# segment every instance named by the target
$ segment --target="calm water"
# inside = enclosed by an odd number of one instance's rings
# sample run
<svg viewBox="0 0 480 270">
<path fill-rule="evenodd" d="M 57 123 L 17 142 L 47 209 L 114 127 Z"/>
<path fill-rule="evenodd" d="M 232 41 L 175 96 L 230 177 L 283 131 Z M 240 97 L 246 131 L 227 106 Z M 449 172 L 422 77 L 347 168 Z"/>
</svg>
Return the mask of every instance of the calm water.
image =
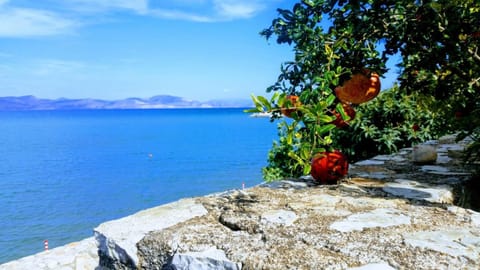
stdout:
<svg viewBox="0 0 480 270">
<path fill-rule="evenodd" d="M 261 169 L 266 163 L 267 152 L 276 136 L 276 127 L 265 118 L 251 118 L 239 109 L 187 109 L 183 110 L 45 111 L 33 112 L 0 112 L 0 263 L 43 251 L 43 240 L 48 239 L 51 248 L 92 236 L 92 229 L 103 222 L 125 216 L 140 210 L 186 197 L 202 195 L 234 188 L 241 188 L 243 182 L 249 187 L 261 182 Z"/>
</svg>

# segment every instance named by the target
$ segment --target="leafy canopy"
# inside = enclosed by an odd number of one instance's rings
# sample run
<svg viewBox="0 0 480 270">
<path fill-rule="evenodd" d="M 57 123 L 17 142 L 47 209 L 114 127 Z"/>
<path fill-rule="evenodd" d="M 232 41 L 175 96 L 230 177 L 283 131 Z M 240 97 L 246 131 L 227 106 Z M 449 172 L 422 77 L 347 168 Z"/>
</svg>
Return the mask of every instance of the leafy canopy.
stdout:
<svg viewBox="0 0 480 270">
<path fill-rule="evenodd" d="M 355 156 L 355 147 L 364 141 L 346 141 L 331 122 L 335 119 L 333 111 L 338 111 L 345 120 L 349 120 L 332 91 L 360 70 L 368 69 L 382 75 L 387 71 L 386 61 L 393 56 L 400 56 L 398 87 L 390 97 L 396 101 L 408 103 L 408 116 L 399 121 L 383 122 L 380 127 L 369 123 L 360 116 L 351 123 L 357 129 L 350 129 L 352 138 L 368 138 L 379 145 L 376 152 L 386 152 L 396 150 L 396 146 L 407 145 L 420 137 L 414 135 L 417 130 L 411 131 L 412 123 L 428 131 L 431 136 L 457 130 L 463 130 L 465 134 L 471 134 L 476 141 L 473 146 L 479 149 L 480 87 L 480 2 L 473 0 L 436 0 L 426 1 L 404 0 L 305 0 L 295 4 L 291 9 L 279 9 L 277 18 L 273 20 L 271 25 L 260 33 L 268 39 L 276 38 L 277 43 L 292 45 L 295 55 L 294 61 L 283 63 L 277 81 L 266 91 L 275 93 L 269 101 L 263 97 L 253 97 L 256 107 L 252 111 L 268 111 L 273 113 L 273 118 L 279 118 L 282 107 L 294 106 L 296 110 L 292 121 L 284 121 L 279 124 L 279 141 L 274 144 L 269 156 L 269 166 L 263 171 L 266 179 L 297 176 L 308 173 L 310 159 L 316 153 L 337 147 Z M 376 110 L 386 114 L 389 110 L 384 102 L 373 107 L 361 105 L 358 110 Z M 288 95 L 299 96 L 300 104 L 289 104 Z M 370 117 L 375 114 L 366 112 L 362 115 Z M 376 127 L 376 137 L 371 134 Z M 421 137 L 426 140 L 428 133 Z"/>
</svg>

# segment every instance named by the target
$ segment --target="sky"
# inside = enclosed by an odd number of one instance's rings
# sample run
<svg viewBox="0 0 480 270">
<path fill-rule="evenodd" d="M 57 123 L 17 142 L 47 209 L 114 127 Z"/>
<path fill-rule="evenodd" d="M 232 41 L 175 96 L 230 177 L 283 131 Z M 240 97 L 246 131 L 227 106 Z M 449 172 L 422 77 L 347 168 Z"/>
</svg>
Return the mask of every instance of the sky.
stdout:
<svg viewBox="0 0 480 270">
<path fill-rule="evenodd" d="M 266 88 L 275 82 L 280 72 L 280 63 L 294 59 L 292 47 L 276 44 L 274 39 L 267 41 L 258 32 L 268 27 L 277 15 L 277 8 L 290 8 L 298 1 L 290 0 L 0 0 L 0 96 L 34 95 L 41 98 L 95 98 L 112 100 L 133 97 L 147 98 L 155 95 L 166 94 L 202 101 L 213 99 L 238 98 L 248 99 L 250 94 L 263 95 Z"/>
</svg>

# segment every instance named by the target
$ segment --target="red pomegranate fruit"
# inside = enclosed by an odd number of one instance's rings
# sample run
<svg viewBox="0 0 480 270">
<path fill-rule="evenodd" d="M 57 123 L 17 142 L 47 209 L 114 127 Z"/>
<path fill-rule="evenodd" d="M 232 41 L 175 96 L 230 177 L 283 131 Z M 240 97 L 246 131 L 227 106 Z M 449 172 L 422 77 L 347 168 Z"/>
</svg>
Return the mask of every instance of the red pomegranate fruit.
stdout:
<svg viewBox="0 0 480 270">
<path fill-rule="evenodd" d="M 286 97 L 285 103 L 281 108 L 281 112 L 284 116 L 289 117 L 291 118 L 293 114 L 297 112 L 297 108 L 295 107 L 301 106 L 301 103 L 299 97 L 294 95 L 290 95 Z"/>
<path fill-rule="evenodd" d="M 347 174 L 348 170 L 348 162 L 346 156 L 339 151 L 337 149 L 332 152 L 325 152 L 319 153 L 314 156 L 312 160 L 311 169 L 311 175 L 315 180 L 317 182 L 323 184 L 335 184 L 339 179 Z"/>
</svg>

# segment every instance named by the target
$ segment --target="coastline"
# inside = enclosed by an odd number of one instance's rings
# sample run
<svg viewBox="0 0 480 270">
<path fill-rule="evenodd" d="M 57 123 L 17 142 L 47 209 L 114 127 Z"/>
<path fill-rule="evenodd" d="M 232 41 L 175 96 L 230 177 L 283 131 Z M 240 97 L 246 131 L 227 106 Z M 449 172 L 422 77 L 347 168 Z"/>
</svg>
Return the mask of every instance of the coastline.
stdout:
<svg viewBox="0 0 480 270">
<path fill-rule="evenodd" d="M 108 100 L 87 98 L 79 99 L 69 99 L 65 98 L 51 99 L 39 98 L 31 96 L 7 97 L 0 97 L 0 111 L 16 111 L 45 110 L 49 111 L 56 110 L 102 110 L 125 109 L 183 109 L 240 108 L 253 107 L 251 100 L 243 99 L 217 99 L 205 101 L 199 101 L 187 99 L 182 97 L 167 95 L 159 95 L 148 98 L 142 98 L 134 97 L 117 100 Z"/>
<path fill-rule="evenodd" d="M 198 263 L 214 263 L 228 269 L 247 269 L 263 261 L 263 268 L 299 265 L 307 261 L 322 268 L 322 261 L 308 255 L 311 250 L 324 250 L 323 258 L 330 258 L 330 264 L 343 269 L 353 269 L 360 266 L 381 266 L 385 269 L 402 269 L 415 262 L 418 269 L 457 267 L 462 268 L 478 268 L 480 256 L 480 236 L 480 213 L 454 205 L 458 201 L 459 189 L 470 176 L 470 171 L 461 166 L 456 158 L 465 145 L 454 143 L 450 138 L 444 139 L 428 143 L 436 146 L 438 157 L 435 164 L 412 166 L 410 159 L 412 149 L 402 149 L 396 154 L 379 156 L 352 165 L 347 179 L 337 186 L 316 186 L 309 180 L 287 180 L 260 185 L 249 189 L 232 190 L 196 198 L 188 198 L 142 211 L 130 216 L 104 223 L 95 228 L 95 236 L 64 246 L 0 265 L 0 269 L 29 269 L 33 265 L 38 269 L 135 269 L 150 268 L 161 253 L 180 264 L 192 260 Z M 285 246 L 281 256 L 273 256 L 280 246 Z M 297 244 L 306 253 L 300 257 Z M 325 243 L 317 248 L 314 243 Z M 451 240 L 446 235 L 454 235 Z"/>
<path fill-rule="evenodd" d="M 246 185 L 251 186 L 261 183 L 261 168 L 266 162 L 265 156 L 276 133 L 275 125 L 259 119 L 252 119 L 240 109 L 167 109 L 163 110 L 111 110 L 55 111 L 0 113 L 2 132 L 0 136 L 0 147 L 3 151 L 0 168 L 3 183 L 0 198 L 0 204 L 5 206 L 0 216 L 3 238 L 0 244 L 0 264 L 42 251 L 44 239 L 49 239 L 50 248 L 61 246 L 91 236 L 93 228 L 104 222 L 132 214 L 138 211 L 190 196 L 201 196 Z"/>
</svg>

